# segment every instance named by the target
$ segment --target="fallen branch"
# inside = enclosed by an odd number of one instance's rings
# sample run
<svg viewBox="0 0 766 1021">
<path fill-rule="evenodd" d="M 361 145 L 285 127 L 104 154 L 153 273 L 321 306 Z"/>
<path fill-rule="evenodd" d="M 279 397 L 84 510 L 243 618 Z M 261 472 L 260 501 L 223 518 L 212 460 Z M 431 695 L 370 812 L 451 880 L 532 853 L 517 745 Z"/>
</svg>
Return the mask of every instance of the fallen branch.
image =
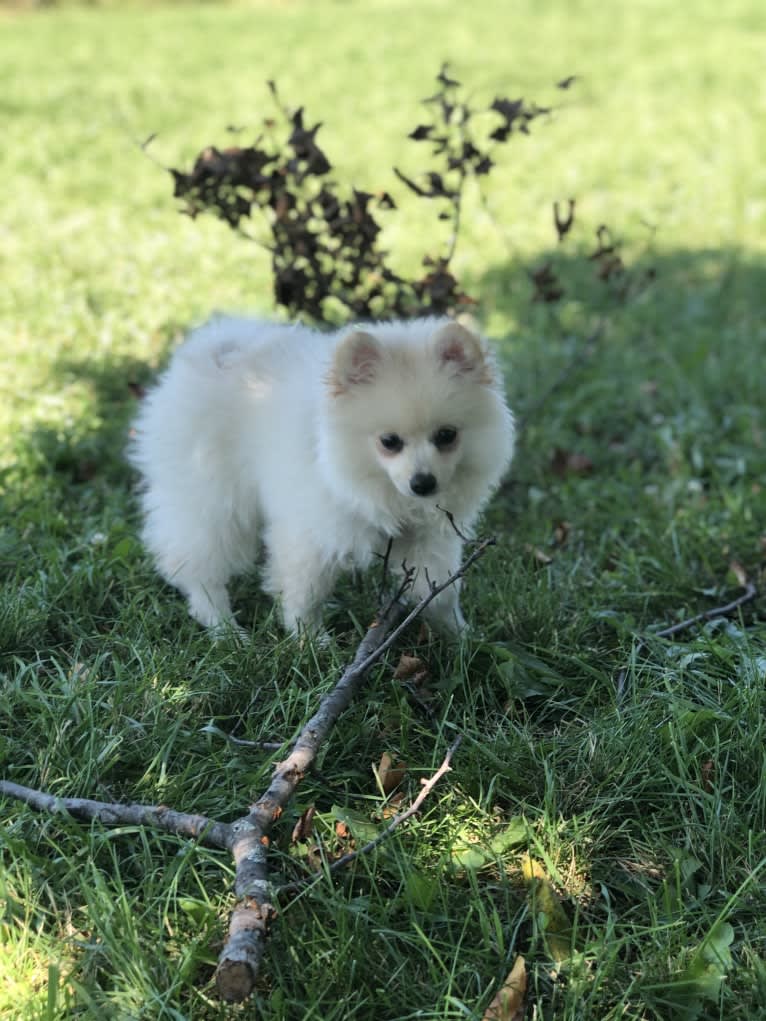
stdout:
<svg viewBox="0 0 766 1021">
<path fill-rule="evenodd" d="M 741 606 L 754 599 L 757 593 L 756 585 L 749 581 L 745 586 L 744 592 L 736 599 L 722 606 L 716 607 L 653 633 L 653 637 L 670 637 L 693 626 L 697 623 L 704 622 L 728 615 Z"/>
<path fill-rule="evenodd" d="M 407 569 L 395 595 L 366 632 L 353 659 L 331 692 L 322 698 L 319 709 L 304 726 L 287 758 L 276 766 L 268 789 L 251 807 L 249 814 L 228 824 L 197 815 L 178 812 L 166 806 L 112 804 L 75 798 L 61 798 L 7 781 L 0 781 L 0 793 L 21 800 L 40 812 L 64 812 L 76 818 L 99 821 L 105 825 L 146 825 L 198 840 L 210 846 L 228 849 L 234 857 L 236 904 L 232 913 L 227 940 L 219 957 L 216 980 L 220 996 L 230 1002 L 242 1002 L 254 989 L 270 924 L 277 912 L 271 898 L 267 856 L 270 832 L 337 720 L 359 691 L 369 668 L 377 662 L 402 632 L 442 591 L 459 580 L 496 540 L 492 536 L 480 541 L 460 566 L 443 583 L 432 585 L 430 591 L 407 613 L 399 599 L 412 576 Z M 431 786 L 449 769 L 449 761 L 458 743 L 454 743 Z M 417 810 L 428 790 L 416 802 L 410 814 Z"/>
<path fill-rule="evenodd" d="M 219 957 L 215 980 L 220 994 L 228 1002 L 242 1002 L 253 990 L 263 954 L 269 925 L 277 913 L 271 899 L 267 855 L 270 831 L 316 756 L 318 750 L 339 717 L 357 693 L 370 666 L 379 659 L 390 643 L 384 639 L 399 632 L 395 625 L 405 612 L 400 603 L 391 603 L 381 618 L 370 627 L 358 648 L 355 656 L 332 691 L 323 697 L 318 710 L 304 726 L 289 756 L 277 765 L 268 789 L 251 808 L 249 814 L 232 824 L 232 839 L 229 847 L 236 864 L 234 887 L 237 903 L 232 913 L 227 940 Z"/>
<path fill-rule="evenodd" d="M 408 808 L 392 818 L 387 827 L 374 838 L 362 847 L 347 853 L 328 865 L 327 872 L 333 874 L 346 867 L 361 856 L 369 853 L 390 837 L 400 825 L 418 813 L 424 802 L 440 779 L 451 770 L 451 760 L 462 741 L 462 735 L 459 735 L 449 748 L 438 770 L 430 777 L 421 780 L 421 791 Z M 319 881 L 323 874 L 319 874 L 291 883 L 283 885 L 277 892 L 279 898 L 302 891 L 307 887 Z"/>
<path fill-rule="evenodd" d="M 743 605 L 753 600 L 757 594 L 756 586 L 751 582 L 746 582 L 744 590 L 740 596 L 726 604 L 715 607 L 689 618 L 640 638 L 635 650 L 636 656 L 646 647 L 650 638 L 668 638 L 688 629 L 696 624 L 727 616 Z M 628 671 L 628 667 L 623 667 L 617 675 L 615 683 L 618 700 L 623 696 Z"/>
<path fill-rule="evenodd" d="M 53 814 L 68 814 L 74 818 L 86 821 L 97 821 L 106 826 L 148 826 L 184 837 L 189 837 L 211 847 L 224 848 L 228 846 L 230 826 L 200 815 L 183 813 L 164 805 L 154 806 L 135 804 L 110 803 L 80 798 L 63 798 L 8 781 L 2 780 L 0 784 L 0 794 L 20 800 L 36 810 Z"/>
<path fill-rule="evenodd" d="M 430 603 L 436 596 L 458 580 L 497 540 L 489 536 L 479 544 L 452 575 L 443 583 L 436 585 L 406 614 L 400 602 L 391 601 L 380 619 L 369 629 L 354 658 L 334 689 L 322 699 L 319 710 L 304 727 L 289 757 L 276 768 L 269 788 L 252 807 L 249 815 L 233 824 L 237 832 L 231 848 L 236 863 L 235 890 L 238 901 L 232 914 L 227 941 L 219 957 L 216 980 L 220 995 L 230 1002 L 240 1002 L 248 997 L 254 988 L 269 926 L 277 911 L 271 900 L 267 858 L 268 837 L 272 826 L 315 757 L 318 749 L 338 719 L 360 688 L 366 673 L 403 631 Z"/>
</svg>

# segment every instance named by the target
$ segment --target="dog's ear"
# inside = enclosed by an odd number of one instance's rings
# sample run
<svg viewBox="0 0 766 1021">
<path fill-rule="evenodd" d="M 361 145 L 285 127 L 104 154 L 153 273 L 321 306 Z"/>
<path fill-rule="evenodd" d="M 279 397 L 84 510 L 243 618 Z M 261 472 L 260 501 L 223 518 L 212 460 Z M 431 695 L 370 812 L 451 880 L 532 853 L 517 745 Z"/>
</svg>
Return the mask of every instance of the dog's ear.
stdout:
<svg viewBox="0 0 766 1021">
<path fill-rule="evenodd" d="M 491 372 L 482 343 L 477 335 L 460 323 L 452 321 L 446 324 L 437 331 L 433 339 L 435 351 L 440 364 L 455 376 L 473 376 L 478 382 L 491 383 Z"/>
<path fill-rule="evenodd" d="M 369 333 L 359 330 L 354 330 L 342 337 L 335 351 L 329 381 L 331 392 L 335 395 L 343 394 L 353 386 L 373 382 L 381 359 L 381 348 L 375 337 Z"/>
</svg>

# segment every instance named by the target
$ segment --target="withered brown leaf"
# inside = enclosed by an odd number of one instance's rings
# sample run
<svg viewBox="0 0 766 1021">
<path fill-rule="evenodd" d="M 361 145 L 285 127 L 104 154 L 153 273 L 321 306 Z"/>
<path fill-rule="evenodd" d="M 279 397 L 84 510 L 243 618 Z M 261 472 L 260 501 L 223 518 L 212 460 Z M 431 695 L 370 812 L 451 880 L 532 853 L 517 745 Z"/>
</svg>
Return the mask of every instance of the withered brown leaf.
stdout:
<svg viewBox="0 0 766 1021">
<path fill-rule="evenodd" d="M 524 956 L 518 955 L 515 960 L 512 968 L 501 987 L 483 1015 L 482 1021 L 522 1021 L 524 1013 L 526 991 L 527 987 L 527 974 Z"/>
</svg>

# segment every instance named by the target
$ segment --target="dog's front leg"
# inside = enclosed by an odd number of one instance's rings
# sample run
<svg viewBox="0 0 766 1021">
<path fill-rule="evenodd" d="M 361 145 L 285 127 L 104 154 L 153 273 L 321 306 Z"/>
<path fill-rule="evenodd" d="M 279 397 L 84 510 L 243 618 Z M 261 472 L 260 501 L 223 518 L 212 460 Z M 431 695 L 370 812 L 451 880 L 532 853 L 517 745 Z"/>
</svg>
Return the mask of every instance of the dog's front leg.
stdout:
<svg viewBox="0 0 766 1021">
<path fill-rule="evenodd" d="M 337 576 L 337 566 L 321 555 L 316 542 L 312 542 L 311 537 L 284 523 L 281 527 L 272 527 L 267 534 L 268 560 L 264 581 L 264 589 L 281 600 L 282 613 L 285 629 L 295 635 L 301 631 L 318 632 L 321 626 L 323 602 L 332 589 Z"/>
<path fill-rule="evenodd" d="M 407 568 L 414 570 L 414 579 L 407 598 L 414 602 L 418 602 L 431 592 L 433 586 L 441 584 L 457 570 L 461 561 L 462 542 L 457 535 L 441 535 L 415 534 L 401 536 L 394 540 L 389 556 L 390 567 L 401 576 Z M 457 633 L 464 629 L 466 623 L 461 610 L 459 600 L 460 578 L 432 600 L 424 612 L 427 618 L 440 629 Z"/>
</svg>

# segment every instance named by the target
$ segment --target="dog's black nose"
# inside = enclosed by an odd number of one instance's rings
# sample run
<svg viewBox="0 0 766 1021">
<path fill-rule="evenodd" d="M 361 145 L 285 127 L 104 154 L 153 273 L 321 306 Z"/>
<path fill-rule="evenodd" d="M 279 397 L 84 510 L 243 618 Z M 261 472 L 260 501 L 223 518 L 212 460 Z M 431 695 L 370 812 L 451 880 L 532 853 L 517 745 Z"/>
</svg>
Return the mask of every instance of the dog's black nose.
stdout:
<svg viewBox="0 0 766 1021">
<path fill-rule="evenodd" d="M 410 489 L 417 495 L 422 496 L 426 496 L 434 492 L 437 487 L 437 481 L 434 475 L 429 473 L 422 473 L 418 472 L 410 478 Z"/>
</svg>

